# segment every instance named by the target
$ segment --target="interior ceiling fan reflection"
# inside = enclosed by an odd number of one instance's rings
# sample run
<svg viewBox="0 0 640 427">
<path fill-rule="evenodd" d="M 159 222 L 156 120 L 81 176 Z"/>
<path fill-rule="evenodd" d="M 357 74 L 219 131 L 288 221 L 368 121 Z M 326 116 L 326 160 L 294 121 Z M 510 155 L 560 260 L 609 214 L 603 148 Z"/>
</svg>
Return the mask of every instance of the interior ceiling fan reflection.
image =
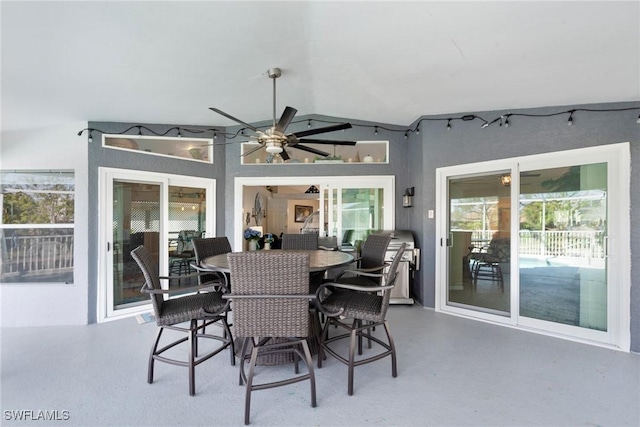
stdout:
<svg viewBox="0 0 640 427">
<path fill-rule="evenodd" d="M 266 130 L 262 130 L 231 115 L 214 107 L 210 107 L 211 110 L 246 127 L 256 134 L 249 137 L 260 145 L 259 146 L 249 150 L 241 155 L 246 156 L 255 152 L 263 148 L 270 154 L 279 154 L 285 160 L 291 159 L 290 158 L 285 148 L 294 148 L 312 153 L 326 158 L 330 153 L 311 147 L 302 144 L 308 143 L 317 144 L 323 144 L 344 145 L 353 146 L 357 141 L 312 139 L 306 137 L 352 128 L 351 124 L 347 123 L 339 124 L 315 129 L 311 129 L 293 133 L 285 134 L 287 128 L 294 118 L 297 111 L 294 107 L 287 106 L 278 120 L 276 120 L 276 79 L 280 77 L 282 73 L 280 68 L 272 68 L 267 71 L 267 76 L 273 80 L 273 125 Z"/>
</svg>

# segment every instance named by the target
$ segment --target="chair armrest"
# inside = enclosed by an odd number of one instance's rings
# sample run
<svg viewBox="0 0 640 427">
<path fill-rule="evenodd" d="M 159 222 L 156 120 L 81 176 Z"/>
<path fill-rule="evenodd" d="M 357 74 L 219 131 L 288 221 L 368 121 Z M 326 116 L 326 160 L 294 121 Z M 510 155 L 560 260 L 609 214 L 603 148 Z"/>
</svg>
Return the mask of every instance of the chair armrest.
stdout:
<svg viewBox="0 0 640 427">
<path fill-rule="evenodd" d="M 335 281 L 339 281 L 341 277 L 347 274 L 351 274 L 372 277 L 383 277 L 382 270 L 387 266 L 386 262 L 384 265 L 374 267 L 357 269 L 349 269 L 343 271 L 337 275 Z"/>
<path fill-rule="evenodd" d="M 223 288 L 226 290 L 223 285 L 204 284 L 202 285 L 186 287 L 174 289 L 149 289 L 145 283 L 139 292 L 150 294 L 163 294 L 172 295 L 172 294 L 196 291 L 210 290 L 214 286 Z"/>
<path fill-rule="evenodd" d="M 164 276 L 159 276 L 159 279 L 164 280 L 174 280 L 190 278 L 199 276 L 201 274 L 196 272 L 197 273 L 191 273 L 182 275 Z"/>
<path fill-rule="evenodd" d="M 382 286 L 366 286 L 329 282 L 325 282 L 317 288 L 316 295 L 315 304 L 318 310 L 329 317 L 340 317 L 344 311 L 344 307 L 335 312 L 328 311 L 322 304 L 321 296 L 326 292 L 324 292 L 327 288 L 338 289 L 343 289 L 355 291 L 374 292 L 385 290 L 389 290 L 393 288 L 394 284 Z"/>
<path fill-rule="evenodd" d="M 372 286 L 348 284 L 332 282 L 324 282 L 318 289 L 316 293 L 317 296 L 321 295 L 322 291 L 327 288 L 340 289 L 368 292 L 375 292 L 392 289 L 394 288 L 394 284 L 378 286 Z"/>
<path fill-rule="evenodd" d="M 226 274 L 222 270 L 214 268 L 203 268 L 197 264 L 191 263 L 191 267 L 196 270 L 198 275 L 214 275 L 218 277 L 222 281 L 224 281 L 224 285 L 220 285 L 228 289 L 229 287 L 228 278 Z"/>
<path fill-rule="evenodd" d="M 209 290 L 216 287 L 224 293 L 230 292 L 226 283 L 226 276 L 225 279 L 225 283 L 209 281 L 200 285 L 176 288 L 177 289 L 150 289 L 145 282 L 140 291 L 141 293 L 154 294 L 165 294 L 170 295 L 178 293 L 190 292 L 194 291 L 197 292 Z M 160 280 L 170 280 L 183 279 L 193 277 L 203 276 L 203 273 L 192 273 L 187 275 L 173 276 L 160 276 Z"/>
</svg>

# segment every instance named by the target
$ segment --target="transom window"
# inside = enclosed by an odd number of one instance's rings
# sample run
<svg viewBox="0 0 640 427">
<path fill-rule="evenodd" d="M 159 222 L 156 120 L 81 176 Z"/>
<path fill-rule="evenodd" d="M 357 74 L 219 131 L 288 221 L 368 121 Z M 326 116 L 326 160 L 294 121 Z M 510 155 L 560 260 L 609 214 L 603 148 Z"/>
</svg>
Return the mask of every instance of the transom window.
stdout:
<svg viewBox="0 0 640 427">
<path fill-rule="evenodd" d="M 200 162 L 209 163 L 213 163 L 213 138 L 161 137 L 156 136 L 116 135 L 103 134 L 103 146 L 107 148 L 122 150 L 141 152 L 145 154 L 168 157 L 175 157 Z"/>
</svg>

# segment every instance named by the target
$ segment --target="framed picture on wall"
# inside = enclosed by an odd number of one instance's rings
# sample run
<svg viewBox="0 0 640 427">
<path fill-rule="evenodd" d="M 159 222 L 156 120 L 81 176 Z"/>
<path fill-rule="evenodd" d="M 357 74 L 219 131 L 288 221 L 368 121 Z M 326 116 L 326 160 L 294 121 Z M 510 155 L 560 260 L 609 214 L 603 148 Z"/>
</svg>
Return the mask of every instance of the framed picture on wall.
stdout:
<svg viewBox="0 0 640 427">
<path fill-rule="evenodd" d="M 307 217 L 313 213 L 313 207 L 311 206 L 295 205 L 295 217 L 294 221 L 297 222 L 303 222 L 305 221 Z"/>
</svg>

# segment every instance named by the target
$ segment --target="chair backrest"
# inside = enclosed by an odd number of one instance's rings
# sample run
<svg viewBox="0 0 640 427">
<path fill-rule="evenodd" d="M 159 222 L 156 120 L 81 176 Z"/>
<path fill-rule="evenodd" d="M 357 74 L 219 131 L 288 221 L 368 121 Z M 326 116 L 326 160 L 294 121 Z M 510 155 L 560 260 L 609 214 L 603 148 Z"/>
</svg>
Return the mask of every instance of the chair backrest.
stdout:
<svg viewBox="0 0 640 427">
<path fill-rule="evenodd" d="M 510 238 L 493 238 L 490 243 L 487 252 L 499 262 L 510 262 Z"/>
<path fill-rule="evenodd" d="M 199 266 L 202 260 L 208 257 L 222 254 L 232 252 L 230 242 L 226 236 L 221 237 L 205 238 L 196 238 L 192 240 L 195 258 Z M 216 280 L 218 276 L 207 274 L 198 276 L 199 284 L 202 284 Z"/>
<path fill-rule="evenodd" d="M 397 277 L 397 271 L 407 244 L 403 242 L 393 259 L 387 271 L 384 275 L 385 280 L 384 285 L 394 285 Z M 383 319 L 385 318 L 387 309 L 390 303 L 391 289 L 384 291 L 381 310 L 381 315 Z"/>
<path fill-rule="evenodd" d="M 177 252 L 181 253 L 185 252 L 189 252 L 193 251 L 193 239 L 201 237 L 201 233 L 194 230 L 180 230 L 178 237 L 178 243 Z"/>
<path fill-rule="evenodd" d="M 342 242 L 340 243 L 350 245 L 352 244 L 352 238 L 354 230 L 350 229 L 346 230 L 345 230 L 343 235 Z"/>
<path fill-rule="evenodd" d="M 318 249 L 318 233 L 294 234 L 283 234 L 281 248 L 284 250 L 293 250 L 297 249 L 316 250 Z"/>
<path fill-rule="evenodd" d="M 230 243 L 226 235 L 221 237 L 205 238 L 197 238 L 192 240 L 196 260 L 199 264 L 204 258 L 221 254 L 232 252 Z"/>
<path fill-rule="evenodd" d="M 318 237 L 318 247 L 328 248 L 332 250 L 337 250 L 338 248 L 337 237 L 335 236 L 329 236 L 327 237 Z"/>
<path fill-rule="evenodd" d="M 233 283 L 233 295 L 309 295 L 309 253 L 289 253 L 277 251 L 256 251 L 254 252 L 230 253 L 227 256 Z M 233 313 L 234 335 L 238 337 L 307 337 L 309 332 L 309 302 L 305 298 L 245 298 L 235 299 L 231 296 Z"/>
<path fill-rule="evenodd" d="M 359 268 L 370 268 L 383 265 L 386 252 L 391 239 L 391 234 L 370 234 L 363 244 L 361 250 Z M 380 279 L 373 279 L 379 284 Z"/>
<path fill-rule="evenodd" d="M 141 269 L 145 279 L 145 286 L 149 289 L 161 289 L 161 285 L 159 277 L 159 269 L 155 261 L 150 253 L 145 247 L 141 245 L 131 251 L 131 255 Z M 157 319 L 162 311 L 162 307 L 164 299 L 162 294 L 151 294 L 152 305 Z"/>
</svg>

